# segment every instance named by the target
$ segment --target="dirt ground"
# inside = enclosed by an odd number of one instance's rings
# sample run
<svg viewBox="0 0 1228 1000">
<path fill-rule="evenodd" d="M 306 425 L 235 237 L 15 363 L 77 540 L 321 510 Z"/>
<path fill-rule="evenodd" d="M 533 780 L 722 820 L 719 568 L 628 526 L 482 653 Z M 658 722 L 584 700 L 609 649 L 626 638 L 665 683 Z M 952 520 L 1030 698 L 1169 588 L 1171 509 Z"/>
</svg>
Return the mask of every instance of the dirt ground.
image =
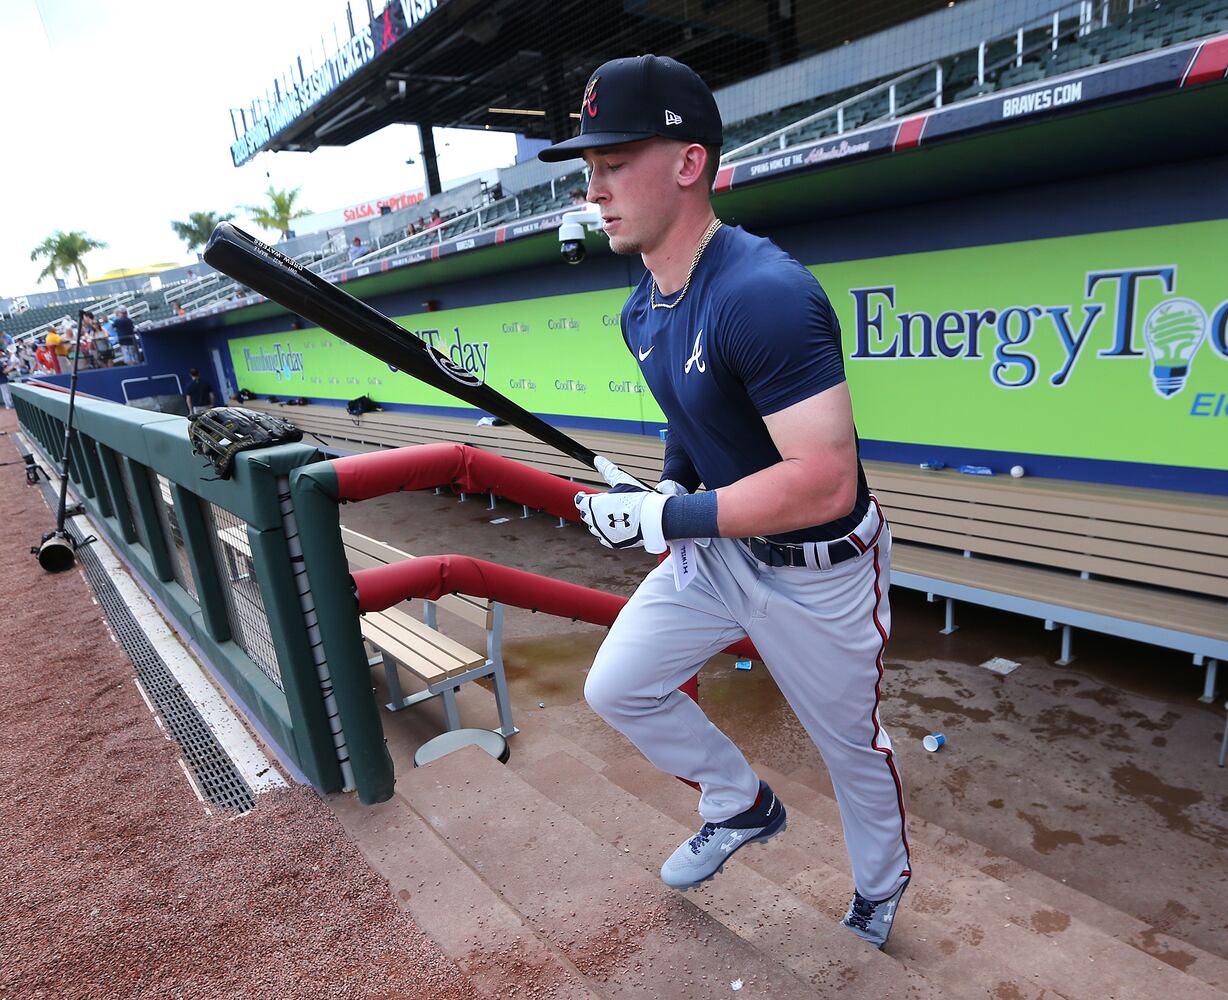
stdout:
<svg viewBox="0 0 1228 1000">
<path fill-rule="evenodd" d="M 39 489 L 26 486 L 21 464 L 0 469 L 0 507 L 5 513 L 4 541 L 0 546 L 0 578 L 5 581 L 5 612 L 0 626 L 0 1000 L 91 998 L 371 998 L 434 997 L 458 1000 L 474 996 L 465 978 L 396 904 L 384 880 L 374 875 L 328 807 L 308 787 L 264 795 L 247 816 L 207 815 L 179 769 L 177 747 L 158 730 L 134 683 L 134 667 L 110 636 L 81 572 L 46 575 L 28 549 L 55 523 Z M 0 462 L 17 457 L 10 437 L 0 437 Z M 13 414 L 0 411 L 0 430 L 15 430 Z"/>
<path fill-rule="evenodd" d="M 467 997 L 473 992 L 458 970 L 397 906 L 385 882 L 370 871 L 327 806 L 306 788 L 264 797 L 246 817 L 207 816 L 181 775 L 174 746 L 157 731 L 134 686 L 132 666 L 111 641 L 80 573 L 45 576 L 27 550 L 52 523 L 49 511 L 17 466 L 0 470 L 0 496 L 8 528 L 0 557 L 9 611 L 0 627 L 0 914 L 6 931 L 0 953 L 0 1000 L 33 997 Z M 1036 622 L 973 608 L 960 609 L 960 632 L 941 636 L 941 608 L 897 590 L 881 714 L 895 741 L 912 811 L 1215 953 L 1228 955 L 1224 852 L 1228 844 L 1228 773 L 1214 766 L 1224 707 L 1198 704 L 1202 674 L 1177 654 L 1090 634 L 1077 634 L 1073 666 L 1054 666 L 1059 641 Z M 523 521 L 517 507 L 418 492 L 344 507 L 344 523 L 417 554 L 461 553 L 628 595 L 652 563 L 646 554 L 605 551 L 578 527 L 559 528 L 544 514 Z M 520 727 L 557 715 L 584 719 L 596 739 L 612 738 L 581 700 L 584 675 L 605 629 L 511 609 L 504 652 Z M 753 759 L 814 783 L 824 781 L 820 760 L 760 663 L 747 673 L 720 656 L 704 668 L 700 700 Z M 1022 667 L 1002 678 L 978 666 L 993 655 L 1017 660 Z M 926 754 L 919 739 L 939 729 L 949 741 L 939 754 Z M 470 626 L 441 614 L 445 631 L 477 643 Z M 0 461 L 16 456 L 9 439 L 0 437 Z M 2 414 L 0 429 L 14 429 L 12 415 Z"/>
<path fill-rule="evenodd" d="M 1224 720 L 1223 701 L 1201 705 L 1202 673 L 1185 655 L 1097 634 L 1075 632 L 1073 664 L 1058 668 L 1059 632 L 1045 632 L 1041 622 L 970 606 L 957 609 L 958 632 L 941 636 L 942 608 L 918 593 L 892 590 L 893 626 L 883 690 L 882 719 L 895 742 L 911 811 L 1218 955 L 1228 955 L 1228 871 L 1222 863 L 1228 843 L 1228 771 L 1215 766 Z M 343 508 L 343 522 L 415 554 L 465 554 L 629 596 L 653 560 L 641 551 L 615 553 L 600 546 L 577 526 L 561 528 L 546 514 L 522 520 L 520 508 L 500 502 L 492 512 L 481 499 L 404 493 Z M 535 711 L 566 713 L 603 727 L 582 702 L 582 681 L 605 629 L 510 609 L 506 626 L 505 659 L 519 726 L 532 725 Z M 739 672 L 729 657 L 716 657 L 701 674 L 701 704 L 752 759 L 820 785 L 827 779 L 818 755 L 761 663 Z M 1022 666 L 1004 678 L 979 666 L 993 656 L 1018 661 Z M 937 754 L 926 753 L 920 739 L 939 730 L 948 742 Z M 477 642 L 460 621 L 440 622 L 447 632 Z"/>
</svg>

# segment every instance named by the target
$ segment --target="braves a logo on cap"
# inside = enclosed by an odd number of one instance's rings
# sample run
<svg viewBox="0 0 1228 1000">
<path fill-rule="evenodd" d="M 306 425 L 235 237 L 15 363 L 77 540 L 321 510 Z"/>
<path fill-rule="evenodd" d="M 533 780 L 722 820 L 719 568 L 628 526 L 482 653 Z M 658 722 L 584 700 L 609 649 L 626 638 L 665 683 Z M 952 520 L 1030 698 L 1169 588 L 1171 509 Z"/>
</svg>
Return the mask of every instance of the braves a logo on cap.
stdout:
<svg viewBox="0 0 1228 1000">
<path fill-rule="evenodd" d="M 596 87 L 600 78 L 595 77 L 588 82 L 583 98 L 582 105 L 582 111 L 587 110 L 589 117 L 594 118 L 597 116 L 598 112 Z"/>
<path fill-rule="evenodd" d="M 682 124 L 683 120 L 678 114 L 667 109 L 665 111 L 665 122 L 666 126 L 674 126 Z"/>
</svg>

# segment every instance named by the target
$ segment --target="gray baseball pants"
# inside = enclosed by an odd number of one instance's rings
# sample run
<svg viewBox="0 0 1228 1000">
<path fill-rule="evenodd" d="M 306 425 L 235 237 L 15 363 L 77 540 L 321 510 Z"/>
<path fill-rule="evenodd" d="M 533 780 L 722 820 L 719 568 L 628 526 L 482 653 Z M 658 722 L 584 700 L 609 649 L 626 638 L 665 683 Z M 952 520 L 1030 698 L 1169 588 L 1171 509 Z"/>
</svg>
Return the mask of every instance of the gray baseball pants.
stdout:
<svg viewBox="0 0 1228 1000">
<path fill-rule="evenodd" d="M 910 872 L 903 793 L 889 738 L 878 718 L 883 649 L 889 633 L 890 533 L 875 501 L 854 534 L 866 551 L 831 567 L 824 543 L 816 543 L 812 567 L 767 567 L 738 539 L 714 539 L 707 548 L 695 546 L 697 575 L 688 587 L 677 592 L 668 558 L 648 575 L 613 624 L 586 680 L 585 696 L 593 710 L 637 746 L 656 768 L 700 784 L 699 812 L 706 822 L 722 822 L 752 806 L 760 780 L 739 749 L 707 718 L 698 704 L 677 689 L 714 654 L 747 635 L 825 761 L 836 793 L 856 887 L 867 898 L 877 900 L 892 895 Z"/>
</svg>

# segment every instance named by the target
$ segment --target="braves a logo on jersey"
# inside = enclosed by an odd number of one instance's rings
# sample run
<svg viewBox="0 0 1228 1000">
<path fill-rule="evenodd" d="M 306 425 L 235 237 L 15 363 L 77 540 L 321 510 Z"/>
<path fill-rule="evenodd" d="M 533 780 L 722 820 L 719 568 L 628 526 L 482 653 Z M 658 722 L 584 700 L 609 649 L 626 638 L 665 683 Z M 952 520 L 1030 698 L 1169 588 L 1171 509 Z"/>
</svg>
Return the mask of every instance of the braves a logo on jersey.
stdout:
<svg viewBox="0 0 1228 1000">
<path fill-rule="evenodd" d="M 703 359 L 703 347 L 702 343 L 703 329 L 701 328 L 696 336 L 691 354 L 684 366 L 684 374 L 690 374 L 693 367 L 701 374 L 706 372 L 706 363 Z"/>
</svg>

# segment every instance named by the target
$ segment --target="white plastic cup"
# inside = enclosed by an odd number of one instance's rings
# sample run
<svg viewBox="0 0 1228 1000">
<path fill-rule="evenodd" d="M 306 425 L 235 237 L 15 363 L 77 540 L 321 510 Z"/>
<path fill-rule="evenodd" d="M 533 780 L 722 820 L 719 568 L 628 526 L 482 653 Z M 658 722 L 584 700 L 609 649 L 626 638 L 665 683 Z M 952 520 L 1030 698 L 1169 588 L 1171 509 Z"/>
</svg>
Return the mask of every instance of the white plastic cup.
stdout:
<svg viewBox="0 0 1228 1000">
<path fill-rule="evenodd" d="M 941 748 L 946 742 L 944 735 L 940 733 L 933 733 L 924 737 L 922 742 L 925 749 L 930 752 L 935 752 Z"/>
</svg>

